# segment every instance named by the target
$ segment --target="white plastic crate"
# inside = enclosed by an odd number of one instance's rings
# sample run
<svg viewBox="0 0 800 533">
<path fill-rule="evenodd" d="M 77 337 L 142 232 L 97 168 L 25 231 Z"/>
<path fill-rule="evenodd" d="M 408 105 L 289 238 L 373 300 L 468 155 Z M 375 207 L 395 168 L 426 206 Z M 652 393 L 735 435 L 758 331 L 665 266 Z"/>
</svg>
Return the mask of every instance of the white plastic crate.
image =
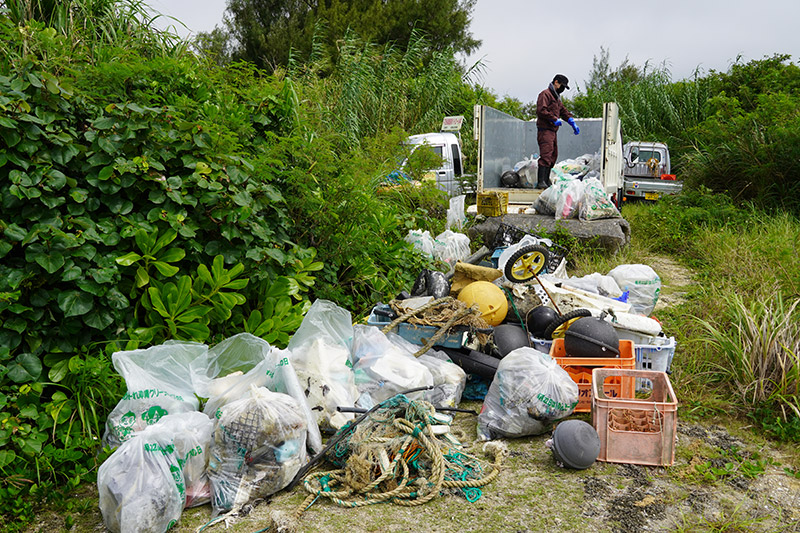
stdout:
<svg viewBox="0 0 800 533">
<path fill-rule="evenodd" d="M 553 341 L 534 337 L 531 334 L 530 339 L 530 343 L 531 347 L 538 351 L 549 354 Z"/>
<path fill-rule="evenodd" d="M 634 351 L 637 370 L 648 370 L 662 372 L 669 372 L 676 347 L 676 342 L 674 337 L 653 337 L 658 340 L 658 344 L 634 344 Z M 648 379 L 637 378 L 636 387 L 637 392 L 652 389 L 652 383 Z"/>
</svg>

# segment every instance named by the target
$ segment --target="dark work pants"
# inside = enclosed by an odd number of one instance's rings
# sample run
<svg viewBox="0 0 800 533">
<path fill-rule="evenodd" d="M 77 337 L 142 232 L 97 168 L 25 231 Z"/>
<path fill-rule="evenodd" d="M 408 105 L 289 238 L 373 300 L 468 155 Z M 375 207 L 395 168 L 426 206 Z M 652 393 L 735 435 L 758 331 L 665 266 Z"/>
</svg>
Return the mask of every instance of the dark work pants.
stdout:
<svg viewBox="0 0 800 533">
<path fill-rule="evenodd" d="M 538 165 L 550 168 L 554 167 L 558 157 L 557 138 L 557 132 L 552 130 L 538 129 L 537 132 L 537 139 L 539 147 L 539 156 Z"/>
</svg>

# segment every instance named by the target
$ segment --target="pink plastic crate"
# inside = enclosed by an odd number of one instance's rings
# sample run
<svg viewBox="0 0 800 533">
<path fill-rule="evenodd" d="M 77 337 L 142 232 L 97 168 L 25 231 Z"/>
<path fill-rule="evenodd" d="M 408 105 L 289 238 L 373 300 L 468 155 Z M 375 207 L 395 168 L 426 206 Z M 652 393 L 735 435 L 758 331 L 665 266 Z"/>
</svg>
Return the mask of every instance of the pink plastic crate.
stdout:
<svg viewBox="0 0 800 533">
<path fill-rule="evenodd" d="M 608 368 L 595 368 L 592 373 L 592 423 L 600 438 L 601 448 L 598 460 L 607 462 L 662 466 L 673 465 L 677 438 L 677 400 L 667 374 L 663 372 Z M 610 398 L 605 394 L 603 385 L 607 379 L 618 379 L 622 377 L 630 377 L 650 380 L 653 386 L 648 398 L 638 398 L 632 395 Z"/>
</svg>

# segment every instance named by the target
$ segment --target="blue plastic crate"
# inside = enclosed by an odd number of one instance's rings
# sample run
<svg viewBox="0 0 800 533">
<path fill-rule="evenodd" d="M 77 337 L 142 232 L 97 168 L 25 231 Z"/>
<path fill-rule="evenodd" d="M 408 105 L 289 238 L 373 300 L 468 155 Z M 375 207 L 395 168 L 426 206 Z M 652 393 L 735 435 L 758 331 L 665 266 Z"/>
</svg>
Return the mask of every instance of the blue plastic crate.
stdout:
<svg viewBox="0 0 800 533">
<path fill-rule="evenodd" d="M 674 337 L 670 337 L 662 344 L 654 345 L 634 344 L 634 350 L 637 370 L 648 370 L 669 373 L 677 342 Z M 648 380 L 637 377 L 636 392 L 652 388 L 652 383 Z"/>
<path fill-rule="evenodd" d="M 439 328 L 433 326 L 415 325 L 406 322 L 402 322 L 394 329 L 400 336 L 412 343 L 423 346 L 438 332 Z M 467 341 L 468 332 L 466 328 L 457 326 L 451 329 L 451 333 L 441 337 L 435 346 L 440 346 L 450 348 L 462 348 Z M 390 310 L 389 306 L 385 304 L 379 304 L 374 307 L 367 321 L 368 325 L 374 326 L 382 328 L 390 323 L 391 319 L 385 316 L 376 314 L 375 310 L 378 309 Z"/>
</svg>

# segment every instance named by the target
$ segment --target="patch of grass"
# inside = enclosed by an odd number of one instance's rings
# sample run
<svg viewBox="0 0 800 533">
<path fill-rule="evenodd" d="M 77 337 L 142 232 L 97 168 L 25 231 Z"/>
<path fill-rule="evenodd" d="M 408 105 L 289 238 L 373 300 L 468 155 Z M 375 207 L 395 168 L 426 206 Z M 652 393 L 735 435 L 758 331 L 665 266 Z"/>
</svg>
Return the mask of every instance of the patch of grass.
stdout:
<svg viewBox="0 0 800 533">
<path fill-rule="evenodd" d="M 721 355 L 721 360 L 716 366 L 716 372 L 726 381 L 730 383 L 737 397 L 744 403 L 756 406 L 766 403 L 777 405 L 786 421 L 794 414 L 800 417 L 800 309 L 800 298 L 790 303 L 785 302 L 779 291 L 773 298 L 746 302 L 743 297 L 735 294 L 723 294 L 720 298 L 727 308 L 728 313 L 714 323 L 704 320 L 699 320 L 708 334 L 701 339 Z"/>
</svg>

